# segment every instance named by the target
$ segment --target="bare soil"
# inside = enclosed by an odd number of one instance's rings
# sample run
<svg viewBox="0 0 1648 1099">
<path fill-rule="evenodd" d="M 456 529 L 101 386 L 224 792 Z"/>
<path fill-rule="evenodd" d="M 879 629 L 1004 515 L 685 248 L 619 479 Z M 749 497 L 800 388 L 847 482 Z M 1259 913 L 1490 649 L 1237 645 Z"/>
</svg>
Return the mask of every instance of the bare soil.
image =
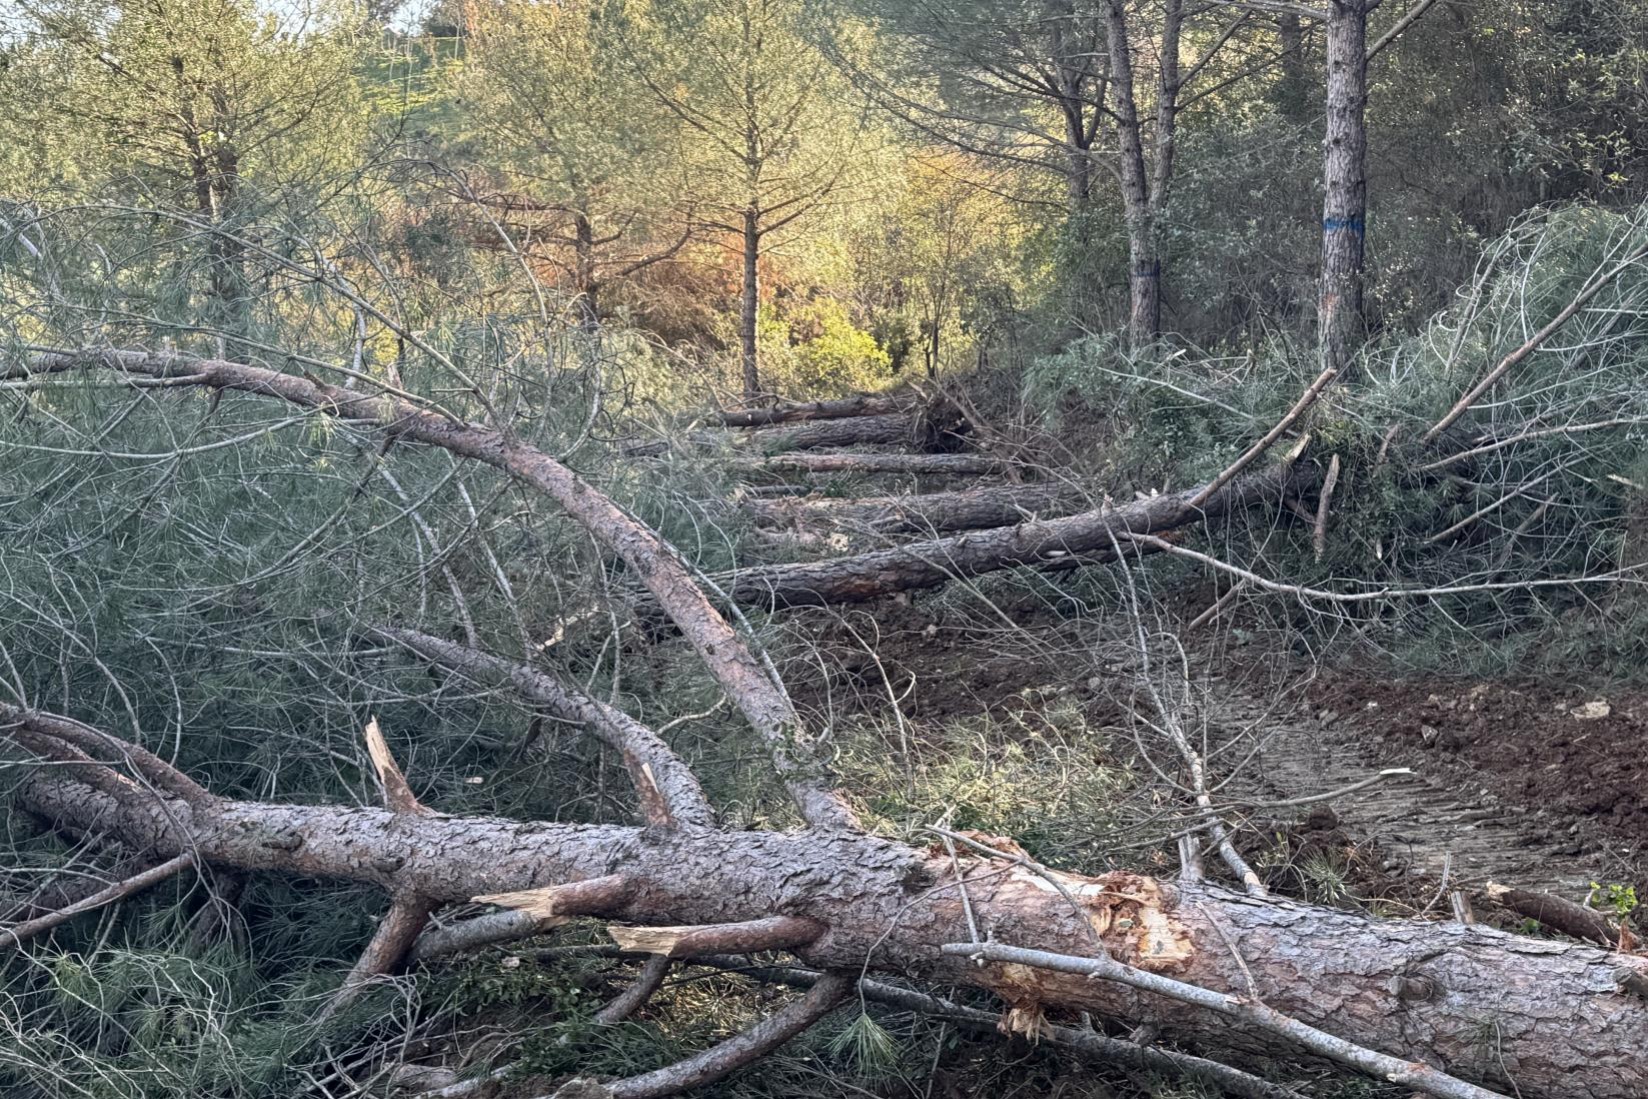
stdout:
<svg viewBox="0 0 1648 1099">
<path fill-rule="evenodd" d="M 1286 669 L 1275 654 L 1256 660 L 1249 654 L 1211 674 L 1204 703 L 1211 724 L 1250 730 L 1261 751 L 1230 791 L 1259 802 L 1289 801 L 1363 782 L 1389 767 L 1411 767 L 1415 773 L 1320 805 L 1251 814 L 1246 842 L 1262 852 L 1282 832 L 1295 860 L 1322 854 L 1344 865 L 1357 897 L 1447 916 L 1443 885 L 1478 895 L 1488 880 L 1583 900 L 1593 881 L 1629 884 L 1648 897 L 1648 693 L 1560 684 L 1462 681 L 1433 676 L 1404 678 L 1363 669 Z M 969 614 L 963 621 L 917 599 L 838 619 L 822 614 L 802 628 L 813 651 L 829 654 L 830 686 L 799 702 L 838 721 L 849 712 L 885 712 L 893 696 L 914 725 L 1025 705 L 1027 699 L 1074 696 L 1095 726 L 1115 724 L 1130 670 L 1105 660 L 1095 639 L 1095 622 L 1061 618 L 1042 605 L 1003 607 L 1011 626 Z M 1203 669 L 1220 666 L 1218 653 L 1197 654 Z M 1276 684 L 1309 685 L 1278 692 Z"/>
</svg>

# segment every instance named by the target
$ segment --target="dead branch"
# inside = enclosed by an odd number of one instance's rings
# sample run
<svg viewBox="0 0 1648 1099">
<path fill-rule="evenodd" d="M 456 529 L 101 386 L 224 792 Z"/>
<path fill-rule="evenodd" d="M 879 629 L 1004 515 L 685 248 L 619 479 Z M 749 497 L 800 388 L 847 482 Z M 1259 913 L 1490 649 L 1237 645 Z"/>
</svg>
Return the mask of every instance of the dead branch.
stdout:
<svg viewBox="0 0 1648 1099">
<path fill-rule="evenodd" d="M 322 1011 L 322 1018 L 330 1016 L 354 1001 L 375 978 L 392 973 L 408 955 L 416 939 L 428 921 L 433 904 L 416 894 L 395 899 L 379 924 L 373 936 L 333 997 Z"/>
<path fill-rule="evenodd" d="M 1285 1038 L 1308 1051 L 1382 1079 L 1416 1089 L 1440 1099 L 1506 1099 L 1501 1094 L 1455 1078 L 1420 1062 L 1402 1059 L 1377 1052 L 1305 1024 L 1270 1007 L 1261 1000 L 1215 992 L 1130 966 L 1108 957 L 1086 958 L 988 943 L 982 944 L 957 943 L 944 945 L 943 952 L 998 963 L 1045 969 L 1115 982 L 1232 1017 L 1247 1025 Z"/>
<path fill-rule="evenodd" d="M 1612 948 L 1617 947 L 1620 939 L 1620 928 L 1595 910 L 1550 894 L 1518 889 L 1489 881 L 1484 890 L 1488 898 L 1514 913 L 1535 921 L 1545 927 L 1581 940 Z"/>
<path fill-rule="evenodd" d="M 377 627 L 372 633 L 400 644 L 423 657 L 466 676 L 484 682 L 506 681 L 525 698 L 560 719 L 586 724 L 597 737 L 620 754 L 629 773 L 646 820 L 662 826 L 713 824 L 714 813 L 694 773 L 655 732 L 621 711 L 562 684 L 547 673 L 417 631 L 392 627 Z"/>
<path fill-rule="evenodd" d="M 662 984 L 673 966 L 673 960 L 666 954 L 653 954 L 648 956 L 635 980 L 625 991 L 601 1008 L 593 1018 L 598 1025 L 614 1025 L 625 1020 L 646 1003 Z"/>
<path fill-rule="evenodd" d="M 1417 472 L 1434 471 L 1455 463 L 1498 451 L 1532 439 L 1561 435 L 1569 435 L 1621 426 L 1634 426 L 1648 423 L 1648 418 L 1638 416 L 1620 418 L 1541 429 L 1524 430 L 1512 436 L 1483 444 L 1416 467 Z"/>
<path fill-rule="evenodd" d="M 1195 507 L 1204 504 L 1269 448 L 1317 399 L 1326 386 L 1337 376 L 1337 369 L 1329 366 L 1314 380 L 1299 399 L 1268 433 L 1253 445 L 1191 499 L 1188 505 Z"/>
<path fill-rule="evenodd" d="M 714 953 L 752 953 L 774 950 L 795 950 L 810 944 L 824 932 L 825 926 L 813 919 L 782 916 L 774 916 L 750 921 L 699 926 L 609 926 L 608 933 L 622 950 L 681 958 Z"/>
<path fill-rule="evenodd" d="M 1237 1099 L 1306 1099 L 1301 1093 L 1215 1061 L 1172 1050 L 1110 1037 L 1096 1031 L 1047 1023 L 1040 1032 L 1039 1043 L 1101 1065 L 1148 1072 L 1157 1072 L 1209 1081 Z M 1003 1033 L 1007 1028 L 1002 1014 L 961 1005 L 945 998 L 866 978 L 860 980 L 857 992 L 863 999 L 900 1010 L 945 1020 L 982 1033 Z M 750 966 L 746 958 L 709 956 L 692 959 L 692 964 L 734 971 L 757 980 L 803 988 L 811 987 L 821 976 L 818 972 L 794 966 Z"/>
<path fill-rule="evenodd" d="M 40 734 L 75 748 L 93 758 L 114 756 L 114 761 L 123 763 L 134 773 L 159 789 L 191 802 L 211 801 L 211 795 L 186 775 L 145 748 L 60 716 L 0 703 L 0 732 L 10 726 Z"/>
<path fill-rule="evenodd" d="M 1356 603 L 1398 598 L 1424 598 L 1477 592 L 1523 590 L 1632 580 L 1644 567 L 1630 566 L 1610 572 L 1577 577 L 1443 586 L 1423 588 L 1386 587 L 1364 592 L 1340 593 L 1304 586 L 1279 583 L 1242 568 L 1149 534 L 1124 533 L 1117 536 L 1134 543 L 1202 563 L 1216 569 L 1250 581 L 1264 590 L 1310 599 L 1340 603 Z"/>
<path fill-rule="evenodd" d="M 1202 612 L 1186 626 L 1184 632 L 1189 633 L 1199 628 L 1220 615 L 1227 606 L 1250 582 L 1244 578 L 1236 581 L 1206 609 Z"/>
<path fill-rule="evenodd" d="M 848 998 L 855 984 L 855 975 L 843 972 L 825 973 L 803 996 L 742 1033 L 703 1052 L 675 1064 L 635 1077 L 589 1087 L 590 1081 L 575 1081 L 554 1093 L 565 1098 L 591 1099 L 595 1096 L 610 1096 L 614 1099 L 649 1099 L 676 1094 L 717 1080 L 757 1060 L 814 1025 Z"/>
<path fill-rule="evenodd" d="M 419 814 L 428 812 L 416 798 L 399 767 L 391 754 L 376 718 L 372 717 L 365 728 L 365 738 L 368 752 L 383 793 L 385 806 L 393 812 Z"/>
<path fill-rule="evenodd" d="M 596 915 L 613 910 L 626 902 L 634 883 L 621 875 L 606 876 L 527 890 L 474 896 L 474 902 L 502 906 L 505 911 L 480 916 L 424 931 L 409 950 L 410 961 L 421 963 L 446 955 L 536 935 L 560 925 L 572 917 Z"/>
<path fill-rule="evenodd" d="M 1313 547 L 1315 560 L 1320 561 L 1326 553 L 1326 538 L 1330 504 L 1340 471 L 1340 457 L 1335 453 L 1331 458 L 1329 467 L 1321 488 L 1313 528 Z"/>
<path fill-rule="evenodd" d="M 193 853 L 185 852 L 57 910 L 24 922 L 0 929 L 0 941 L 11 947 L 20 946 L 29 939 L 63 923 L 77 915 L 124 899 L 171 877 L 195 862 Z"/>
<path fill-rule="evenodd" d="M 1467 412 L 1485 392 L 1562 328 L 1588 301 L 1620 275 L 1648 255 L 1648 243 L 1629 253 L 1619 264 L 1592 278 L 1555 317 L 1520 346 L 1505 356 L 1459 399 L 1442 418 L 1429 428 L 1421 440 L 1428 445 Z"/>
</svg>

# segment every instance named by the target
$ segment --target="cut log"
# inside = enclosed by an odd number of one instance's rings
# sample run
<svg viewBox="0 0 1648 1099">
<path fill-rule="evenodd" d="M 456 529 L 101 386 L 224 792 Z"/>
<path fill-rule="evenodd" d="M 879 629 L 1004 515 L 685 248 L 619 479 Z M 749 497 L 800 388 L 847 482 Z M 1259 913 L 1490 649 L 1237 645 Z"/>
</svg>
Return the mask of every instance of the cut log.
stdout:
<svg viewBox="0 0 1648 1099">
<path fill-rule="evenodd" d="M 912 395 L 860 395 L 842 399 L 807 402 L 785 402 L 769 408 L 722 411 L 713 418 L 726 427 L 755 427 L 786 423 L 891 414 L 907 411 L 916 401 Z"/>
<path fill-rule="evenodd" d="M 956 449 L 963 441 L 968 424 L 960 411 L 948 402 L 935 403 L 905 411 L 838 419 L 813 420 L 750 431 L 743 438 L 745 444 L 767 454 L 796 450 L 865 445 L 901 445 L 917 451 L 938 452 Z"/>
<path fill-rule="evenodd" d="M 923 474 L 965 476 L 1004 472 L 1011 466 L 1000 459 L 974 454 L 908 454 L 873 452 L 779 453 L 760 459 L 745 459 L 735 463 L 750 468 L 818 474 L 846 473 L 851 474 Z"/>
<path fill-rule="evenodd" d="M 1485 890 L 1488 897 L 1512 912 L 1533 920 L 1543 926 L 1581 940 L 1612 947 L 1620 942 L 1621 928 L 1601 913 L 1571 901 L 1550 894 L 1508 887 L 1489 881 Z"/>
<path fill-rule="evenodd" d="M 1194 507 L 1190 501 L 1205 493 L 1202 488 L 1144 499 L 1118 507 L 1098 509 L 1063 518 L 1022 523 L 817 562 L 764 566 L 739 570 L 725 587 L 737 604 L 765 609 L 861 602 L 901 591 L 938 587 L 950 581 L 1019 566 L 1066 567 L 1071 560 L 1093 563 L 1113 559 L 1116 539 L 1128 533 L 1144 534 L 1176 529 L 1268 500 L 1279 503 L 1284 493 L 1305 491 L 1316 479 L 1315 469 L 1295 463 L 1268 471 L 1239 475 Z"/>
<path fill-rule="evenodd" d="M 837 420 L 823 420 L 753 430 L 742 438 L 741 444 L 764 454 L 774 454 L 788 451 L 864 445 L 902 445 L 917 449 L 925 449 L 918 434 L 918 417 L 909 413 L 890 413 Z"/>
<path fill-rule="evenodd" d="M 791 527 L 841 526 L 848 529 L 884 533 L 920 531 L 934 533 L 1008 526 L 1042 517 L 1057 517 L 1079 508 L 1091 498 L 1062 482 L 1021 485 L 993 486 L 962 491 L 859 499 L 812 499 L 777 501 L 747 501 L 741 506 L 761 524 Z"/>
<path fill-rule="evenodd" d="M 795 952 L 815 967 L 875 971 L 992 990 L 1019 1011 L 1083 1011 L 1159 1029 L 1163 1036 L 1239 1059 L 1270 1060 L 1292 1053 L 1275 1038 L 1232 1024 L 1231 1019 L 1106 980 L 944 954 L 944 944 L 970 941 L 969 916 L 998 942 L 1089 958 L 1099 951 L 1142 970 L 1259 1002 L 1349 1041 L 1510 1090 L 1528 1099 L 1638 1099 L 1648 1092 L 1648 1003 L 1621 991 L 1620 977 L 1648 976 L 1648 959 L 1582 945 L 1524 938 L 1476 926 L 1374 919 L 1353 913 L 1248 896 L 1200 883 L 1169 884 L 1136 874 L 1061 875 L 1058 889 L 1033 869 L 961 860 L 967 879 L 966 911 L 949 858 L 879 838 L 844 832 L 726 832 L 700 828 L 650 829 L 399 814 L 376 808 L 117 798 L 48 767 L 15 788 L 21 806 L 73 832 L 105 831 L 155 858 L 194 852 L 203 863 L 371 883 L 398 895 L 448 901 L 618 875 L 633 884 L 602 916 L 633 925 L 729 924 L 789 915 L 818 921 L 825 931 Z M 1428 997 L 1402 998 L 1403 978 L 1434 990 Z"/>
</svg>

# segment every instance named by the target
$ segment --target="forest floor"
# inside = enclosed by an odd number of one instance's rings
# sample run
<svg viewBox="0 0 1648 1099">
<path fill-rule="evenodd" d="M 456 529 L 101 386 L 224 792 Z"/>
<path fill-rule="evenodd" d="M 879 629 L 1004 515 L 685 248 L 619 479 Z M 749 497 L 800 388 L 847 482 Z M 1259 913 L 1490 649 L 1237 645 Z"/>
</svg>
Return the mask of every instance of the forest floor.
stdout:
<svg viewBox="0 0 1648 1099">
<path fill-rule="evenodd" d="M 1403 676 L 1367 667 L 1320 668 L 1286 653 L 1235 650 L 1211 638 L 1190 653 L 1200 679 L 1197 707 L 1212 740 L 1241 745 L 1226 793 L 1255 806 L 1242 817 L 1249 855 L 1285 893 L 1292 869 L 1311 861 L 1339 878 L 1327 886 L 1299 873 L 1290 877 L 1313 900 L 1340 901 L 1389 913 L 1451 918 L 1448 892 L 1464 889 L 1480 919 L 1516 929 L 1523 921 L 1497 910 L 1482 892 L 1489 881 L 1584 902 L 1594 883 L 1630 885 L 1648 896 L 1648 755 L 1640 749 L 1648 732 L 1648 692 L 1562 683 L 1462 680 L 1435 675 Z M 1115 729 L 1125 720 L 1133 668 L 1123 638 L 1096 642 L 1094 618 L 1064 619 L 1036 606 L 992 606 L 1000 625 L 971 612 L 956 626 L 951 603 L 918 599 L 879 606 L 831 629 L 820 622 L 803 630 L 832 673 L 800 703 L 840 721 L 844 712 L 886 717 L 896 701 L 904 736 L 919 742 L 942 724 L 990 713 L 1076 704 L 1091 729 Z M 1372 780 L 1368 787 L 1324 802 L 1277 806 Z M 1380 771 L 1401 766 L 1415 773 L 1376 781 Z"/>
</svg>

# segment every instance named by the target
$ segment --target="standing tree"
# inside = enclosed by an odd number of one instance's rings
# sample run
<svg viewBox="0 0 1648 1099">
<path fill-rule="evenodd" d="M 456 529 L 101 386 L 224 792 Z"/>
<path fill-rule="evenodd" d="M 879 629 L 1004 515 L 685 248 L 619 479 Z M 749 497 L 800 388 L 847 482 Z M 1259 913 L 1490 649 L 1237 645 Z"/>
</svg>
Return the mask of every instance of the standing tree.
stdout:
<svg viewBox="0 0 1648 1099">
<path fill-rule="evenodd" d="M 1379 0 L 1330 0 L 1326 20 L 1326 125 L 1323 143 L 1323 206 L 1318 318 L 1318 342 L 1324 365 L 1343 369 L 1352 357 L 1362 323 L 1364 242 L 1367 199 L 1366 171 L 1367 35 L 1368 14 Z"/>
<path fill-rule="evenodd" d="M 520 230 L 519 247 L 556 268 L 576 299 L 579 315 L 586 327 L 600 322 L 603 288 L 677 253 L 687 238 L 678 174 L 679 128 L 671 114 L 631 95 L 617 44 L 603 29 L 598 3 L 588 0 L 546 5 L 494 0 L 475 5 L 467 11 L 468 55 L 457 85 L 470 129 L 467 151 L 501 184 L 473 197 Z"/>
<path fill-rule="evenodd" d="M 922 0 L 888 7 L 878 13 L 891 40 L 904 46 L 890 79 L 865 74 L 878 99 L 923 132 L 970 152 L 1051 171 L 1063 184 L 1068 237 L 1084 252 L 1090 247 L 1099 169 L 1106 165 L 1117 179 L 1129 254 L 1128 334 L 1133 345 L 1150 344 L 1159 335 L 1162 250 L 1158 224 L 1173 180 L 1178 116 L 1186 89 L 1233 39 L 1247 17 L 1191 28 L 1188 24 L 1207 9 L 1187 11 L 1181 0 L 1135 4 L 1117 0 L 1086 6 L 1070 0 L 1049 0 L 1009 9 L 975 0 Z M 1099 292 L 1085 263 L 1070 287 L 1071 311 L 1078 324 L 1091 324 Z M 1189 28 L 1201 31 L 1206 44 L 1192 65 L 1181 64 L 1181 44 Z"/>
<path fill-rule="evenodd" d="M 242 239 L 260 213 L 275 206 L 303 208 L 310 204 L 299 197 L 319 174 L 332 174 L 357 154 L 354 80 L 345 20 L 317 12 L 289 11 L 289 26 L 246 0 L 125 0 L 103 7 L 51 0 L 21 8 L 26 45 L 8 73 L 17 137 L 35 142 L 43 161 L 132 202 L 187 212 L 186 233 L 204 238 L 205 300 L 200 319 L 208 329 L 244 335 L 250 324 L 252 297 Z"/>
<path fill-rule="evenodd" d="M 851 90 L 809 36 L 806 5 L 799 0 L 693 0 L 628 8 L 623 27 L 631 74 L 697 138 L 688 149 L 696 217 L 706 228 L 729 235 L 740 266 L 739 346 L 743 396 L 753 400 L 761 394 L 758 334 L 761 259 L 829 203 L 838 200 L 862 175 L 869 155 L 865 113 L 851 103 Z"/>
</svg>

